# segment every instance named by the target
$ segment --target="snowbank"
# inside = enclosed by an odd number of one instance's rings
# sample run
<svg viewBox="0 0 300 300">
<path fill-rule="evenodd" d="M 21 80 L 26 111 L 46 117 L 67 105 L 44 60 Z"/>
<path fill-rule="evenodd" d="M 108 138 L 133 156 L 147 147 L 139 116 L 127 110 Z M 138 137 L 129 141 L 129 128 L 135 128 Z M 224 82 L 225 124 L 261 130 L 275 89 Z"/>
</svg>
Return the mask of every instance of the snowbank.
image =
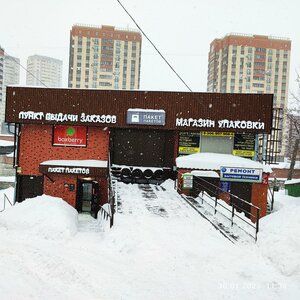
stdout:
<svg viewBox="0 0 300 300">
<path fill-rule="evenodd" d="M 4 227 L 9 230 L 21 231 L 29 235 L 36 235 L 48 239 L 65 239 L 77 234 L 77 218 L 78 214 L 76 210 L 68 204 L 64 200 L 46 195 L 42 195 L 35 198 L 25 200 L 21 203 L 19 203 L 12 207 L 8 207 L 0 216 L 0 226 Z"/>
<path fill-rule="evenodd" d="M 275 193 L 275 212 L 261 219 L 259 236 L 258 237 L 258 246 L 262 252 L 274 265 L 280 272 L 286 276 L 292 276 L 298 278 L 300 281 L 300 236 L 299 232 L 300 224 L 300 199 L 288 196 L 281 193 Z"/>
</svg>

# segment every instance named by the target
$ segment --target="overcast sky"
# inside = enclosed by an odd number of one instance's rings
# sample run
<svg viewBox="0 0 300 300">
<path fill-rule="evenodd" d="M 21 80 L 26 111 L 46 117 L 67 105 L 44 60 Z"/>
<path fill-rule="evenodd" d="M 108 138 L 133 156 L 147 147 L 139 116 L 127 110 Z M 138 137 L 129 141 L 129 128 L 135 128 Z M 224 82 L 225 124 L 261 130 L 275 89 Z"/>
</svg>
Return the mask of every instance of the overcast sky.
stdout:
<svg viewBox="0 0 300 300">
<path fill-rule="evenodd" d="M 251 34 L 259 34 L 286 37 L 292 39 L 292 50 L 290 74 L 290 89 L 295 90 L 295 69 L 300 70 L 300 0 L 254 0 L 250 1 L 236 0 L 212 0 L 208 1 L 194 0 L 120 0 L 123 4 L 135 18 L 137 22 L 152 40 L 190 87 L 194 91 L 206 91 L 207 65 L 207 60 L 210 43 L 216 38 L 221 38 L 231 32 Z M 21 58 L 21 64 L 26 66 L 27 57 L 35 54 L 48 56 L 63 60 L 63 86 L 67 86 L 69 43 L 69 31 L 75 23 L 97 25 L 111 25 L 121 28 L 128 28 L 136 29 L 134 24 L 122 9 L 116 0 L 8 0 L 0 0 L 1 13 L 0 18 L 0 44 L 8 54 Z M 186 88 L 158 55 L 145 38 L 143 38 L 141 71 L 141 90 L 171 90 L 186 91 Z M 21 71 L 21 84 L 25 84 L 25 72 Z"/>
</svg>

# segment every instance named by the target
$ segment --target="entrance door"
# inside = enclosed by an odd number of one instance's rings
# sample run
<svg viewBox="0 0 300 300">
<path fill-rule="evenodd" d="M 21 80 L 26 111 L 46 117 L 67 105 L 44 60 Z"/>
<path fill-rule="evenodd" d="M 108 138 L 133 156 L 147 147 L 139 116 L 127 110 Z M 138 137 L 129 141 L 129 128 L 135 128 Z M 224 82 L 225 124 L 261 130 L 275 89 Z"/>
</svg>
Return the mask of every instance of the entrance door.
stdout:
<svg viewBox="0 0 300 300">
<path fill-rule="evenodd" d="M 166 137 L 164 131 L 154 130 L 123 129 L 115 129 L 113 137 L 113 153 L 112 162 L 115 164 L 121 165 L 153 167 L 165 167 L 165 151 Z"/>
<path fill-rule="evenodd" d="M 99 186 L 98 182 L 94 181 L 88 181 L 79 179 L 78 182 L 77 196 L 76 203 L 76 209 L 80 212 L 85 213 L 89 213 L 95 218 L 97 217 L 97 213 L 99 209 Z"/>
<path fill-rule="evenodd" d="M 22 175 L 18 175 L 17 178 L 17 202 L 21 202 L 26 199 L 28 198 L 32 198 L 43 194 L 43 176 L 38 176 Z"/>
<path fill-rule="evenodd" d="M 236 205 L 242 209 L 242 210 L 237 209 L 240 212 L 244 211 L 246 217 L 250 218 L 249 212 L 250 214 L 251 212 L 251 206 L 244 202 L 244 201 L 251 203 L 251 195 L 252 185 L 251 183 L 239 182 L 231 182 L 231 192 L 232 194 L 237 196 L 243 200 L 242 202 L 240 199 L 231 196 L 231 202 L 235 203 Z"/>
</svg>

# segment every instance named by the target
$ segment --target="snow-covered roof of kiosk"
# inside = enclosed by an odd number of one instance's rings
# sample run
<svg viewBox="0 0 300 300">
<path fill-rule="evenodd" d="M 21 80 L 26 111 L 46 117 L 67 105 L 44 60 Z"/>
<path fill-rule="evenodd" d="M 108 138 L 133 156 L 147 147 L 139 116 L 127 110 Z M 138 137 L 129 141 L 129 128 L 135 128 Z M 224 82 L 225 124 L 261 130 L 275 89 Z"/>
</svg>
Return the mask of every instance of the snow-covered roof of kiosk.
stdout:
<svg viewBox="0 0 300 300">
<path fill-rule="evenodd" d="M 229 167 L 252 168 L 256 168 L 263 169 L 263 172 L 267 173 L 271 173 L 273 171 L 269 165 L 264 165 L 256 161 L 228 154 L 210 153 L 196 153 L 190 155 L 178 157 L 176 159 L 176 166 L 179 168 L 193 169 L 208 170 L 220 170 L 221 166 Z"/>
<path fill-rule="evenodd" d="M 13 141 L 1 140 L 0 141 L 0 146 L 3 147 L 7 147 L 14 146 L 14 142 Z"/>
<path fill-rule="evenodd" d="M 195 170 L 191 172 L 192 175 L 200 177 L 219 178 L 220 177 L 218 173 L 214 171 L 207 171 L 199 170 Z"/>
<path fill-rule="evenodd" d="M 42 165 L 48 165 L 63 166 L 82 167 L 88 167 L 103 168 L 107 168 L 107 161 L 101 160 L 49 160 L 41 163 L 39 164 Z"/>
<path fill-rule="evenodd" d="M 299 184 L 300 183 L 300 179 L 294 179 L 290 180 L 286 180 L 284 184 L 287 185 L 295 184 Z"/>
</svg>

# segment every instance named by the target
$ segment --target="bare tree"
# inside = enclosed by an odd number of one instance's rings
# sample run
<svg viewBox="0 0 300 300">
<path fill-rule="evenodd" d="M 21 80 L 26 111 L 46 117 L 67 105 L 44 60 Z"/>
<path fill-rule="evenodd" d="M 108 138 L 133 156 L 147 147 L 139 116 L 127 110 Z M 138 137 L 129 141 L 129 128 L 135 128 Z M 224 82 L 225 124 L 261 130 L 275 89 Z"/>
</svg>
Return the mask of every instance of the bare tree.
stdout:
<svg viewBox="0 0 300 300">
<path fill-rule="evenodd" d="M 298 84 L 298 94 L 292 93 L 291 93 L 293 100 L 293 107 L 288 110 L 287 116 L 290 126 L 289 131 L 295 133 L 289 135 L 289 139 L 288 142 L 290 151 L 290 166 L 287 179 L 289 180 L 293 178 L 293 174 L 296 160 L 299 154 L 300 132 L 300 76 L 298 72 L 297 73 L 297 78 L 296 80 Z"/>
</svg>

